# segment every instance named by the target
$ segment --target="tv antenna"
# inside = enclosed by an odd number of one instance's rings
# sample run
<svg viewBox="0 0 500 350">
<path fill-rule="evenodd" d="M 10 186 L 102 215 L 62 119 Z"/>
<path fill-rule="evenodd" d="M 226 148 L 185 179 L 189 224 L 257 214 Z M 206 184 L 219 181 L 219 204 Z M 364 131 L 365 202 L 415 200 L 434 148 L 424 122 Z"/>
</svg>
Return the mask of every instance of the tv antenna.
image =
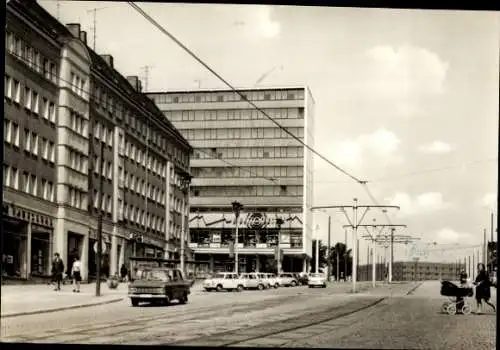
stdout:
<svg viewBox="0 0 500 350">
<path fill-rule="evenodd" d="M 93 49 L 95 52 L 96 48 L 96 34 L 97 16 L 97 11 L 100 11 L 109 8 L 113 6 L 106 6 L 108 7 L 95 8 L 87 11 L 87 13 L 93 12 L 93 24 L 91 28 L 93 36 Z"/>
<path fill-rule="evenodd" d="M 150 71 L 151 68 L 155 68 L 154 67 L 153 65 L 146 65 L 140 68 L 144 69 L 144 92 L 147 92 L 148 90 L 149 75 Z"/>
</svg>

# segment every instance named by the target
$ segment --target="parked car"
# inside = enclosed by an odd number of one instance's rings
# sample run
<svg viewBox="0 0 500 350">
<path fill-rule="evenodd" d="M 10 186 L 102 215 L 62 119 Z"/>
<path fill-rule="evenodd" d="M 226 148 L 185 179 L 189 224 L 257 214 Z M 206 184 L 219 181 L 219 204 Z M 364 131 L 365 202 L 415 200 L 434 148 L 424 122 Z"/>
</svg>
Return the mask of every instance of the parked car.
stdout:
<svg viewBox="0 0 500 350">
<path fill-rule="evenodd" d="M 156 304 L 168 304 L 173 300 L 177 300 L 182 304 L 188 303 L 188 297 L 192 283 L 184 279 L 181 270 L 174 268 L 152 268 L 150 269 L 143 269 L 133 282 L 128 286 L 128 295 L 131 301 L 132 306 L 136 307 L 141 302 L 148 302 Z"/>
<path fill-rule="evenodd" d="M 244 273 L 240 275 L 240 279 L 245 282 L 243 283 L 245 289 L 257 289 L 262 290 L 266 288 L 266 281 L 263 279 L 261 279 L 261 274 L 257 273 Z"/>
<path fill-rule="evenodd" d="M 236 273 L 217 273 L 212 277 L 204 280 L 203 285 L 204 289 L 209 292 L 215 290 L 219 292 L 224 290 L 241 291 L 244 289 L 244 283 Z"/>
<path fill-rule="evenodd" d="M 278 275 L 277 279 L 279 286 L 290 286 L 294 287 L 298 285 L 298 281 L 297 278 L 294 277 L 292 273 L 282 273 Z"/>
<path fill-rule="evenodd" d="M 294 276 L 297 280 L 299 285 L 307 285 L 308 283 L 308 277 L 307 273 L 295 273 Z"/>
<path fill-rule="evenodd" d="M 264 273 L 257 273 L 259 279 L 264 282 L 264 287 L 267 289 L 272 288 L 270 287 L 274 286 L 271 282 L 271 281 L 268 276 L 268 274 Z"/>
<path fill-rule="evenodd" d="M 309 276 L 308 280 L 308 284 L 309 288 L 318 287 L 326 288 L 326 279 L 324 275 L 320 273 L 311 273 Z"/>
<path fill-rule="evenodd" d="M 264 273 L 264 274 L 267 278 L 269 282 L 271 287 L 277 288 L 279 287 L 279 283 L 277 278 L 275 274 L 271 273 Z"/>
</svg>

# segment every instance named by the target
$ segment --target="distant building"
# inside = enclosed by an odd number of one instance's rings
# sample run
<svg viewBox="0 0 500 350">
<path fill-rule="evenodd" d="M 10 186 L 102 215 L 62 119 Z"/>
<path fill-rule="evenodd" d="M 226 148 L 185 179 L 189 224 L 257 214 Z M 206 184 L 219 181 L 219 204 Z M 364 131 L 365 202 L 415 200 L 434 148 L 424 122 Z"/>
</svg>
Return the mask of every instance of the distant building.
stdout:
<svg viewBox="0 0 500 350">
<path fill-rule="evenodd" d="M 231 202 L 238 201 L 244 206 L 240 219 L 238 244 L 239 260 L 239 271 L 271 271 L 275 269 L 275 249 L 277 242 L 277 232 L 276 218 L 282 218 L 285 222 L 281 229 L 282 271 L 308 271 L 312 250 L 312 214 L 313 172 L 312 153 L 243 99 L 239 94 L 230 90 L 198 90 L 186 91 L 151 92 L 147 94 L 189 141 L 194 148 L 194 156 L 190 163 L 193 179 L 190 195 L 190 246 L 194 252 L 197 260 L 210 261 L 210 271 L 234 271 L 235 259 L 229 255 L 235 229 L 235 217 L 232 211 Z M 314 146 L 314 100 L 308 87 L 267 88 L 245 89 L 238 90 L 279 123 L 310 146 Z"/>
<path fill-rule="evenodd" d="M 97 54 L 87 46 L 86 34 L 78 24 L 63 25 L 32 0 L 10 0 L 7 5 L 5 73 L 4 157 L 2 255 L 3 276 L 25 279 L 49 275 L 52 256 L 55 252 L 60 253 L 69 271 L 74 255 L 79 255 L 82 262 L 82 276 L 84 280 L 95 273 L 95 252 L 98 209 L 100 201 L 99 180 L 103 177 L 102 209 L 103 214 L 104 274 L 115 274 L 131 255 L 179 259 L 181 247 L 181 230 L 187 226 L 188 212 L 189 161 L 192 149 L 187 141 L 164 116 L 154 103 L 143 94 L 137 77 L 124 77 L 114 69 L 112 56 Z M 100 146 L 103 145 L 104 162 L 101 167 Z"/>
<path fill-rule="evenodd" d="M 460 267 L 455 263 L 416 262 L 411 261 L 409 262 L 394 262 L 393 266 L 392 277 L 392 281 L 413 281 L 436 280 L 449 280 L 454 281 L 458 280 L 459 273 L 463 266 Z M 372 279 L 372 265 L 359 265 L 358 276 L 359 281 L 366 281 Z M 387 267 L 383 264 L 377 264 L 376 267 L 377 279 L 380 280 L 380 276 L 386 279 Z"/>
</svg>

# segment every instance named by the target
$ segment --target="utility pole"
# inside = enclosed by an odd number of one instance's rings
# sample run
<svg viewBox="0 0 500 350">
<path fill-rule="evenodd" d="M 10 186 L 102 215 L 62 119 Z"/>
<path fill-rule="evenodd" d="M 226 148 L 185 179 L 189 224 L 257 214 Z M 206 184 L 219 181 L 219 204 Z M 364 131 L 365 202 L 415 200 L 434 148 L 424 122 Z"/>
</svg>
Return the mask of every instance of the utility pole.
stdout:
<svg viewBox="0 0 500 350">
<path fill-rule="evenodd" d="M 328 248 L 327 252 L 328 262 L 328 281 L 331 281 L 332 270 L 331 253 L 331 216 L 329 216 L 328 219 Z M 338 268 L 337 271 L 337 276 L 336 276 L 338 279 Z"/>
<path fill-rule="evenodd" d="M 483 244 L 484 242 L 483 250 L 484 248 L 483 255 L 484 265 L 486 269 L 486 267 L 488 263 L 488 254 L 487 249 L 488 245 L 487 236 L 487 230 L 485 229 L 483 229 Z"/>
<path fill-rule="evenodd" d="M 315 266 L 315 272 L 318 273 L 319 273 L 319 242 L 320 242 L 318 238 L 316 240 L 316 244 L 315 251 L 316 249 Z"/>
<path fill-rule="evenodd" d="M 276 225 L 278 229 L 277 246 L 277 255 L 276 253 L 277 259 L 277 275 L 279 275 L 281 271 L 281 258 L 282 260 L 281 253 L 281 249 L 280 245 L 281 237 L 281 226 L 283 225 L 284 221 L 282 218 L 277 218 L 276 221 Z"/>
<path fill-rule="evenodd" d="M 235 248 L 234 246 L 235 254 L 235 273 L 239 275 L 239 256 L 238 252 L 239 252 L 238 246 L 239 242 L 239 216 L 241 211 L 243 207 L 243 205 L 236 201 L 235 200 L 232 204 L 233 213 L 235 214 L 235 223 L 236 227 L 235 232 Z"/>
<path fill-rule="evenodd" d="M 325 209 L 329 209 L 334 208 L 341 209 L 350 225 L 346 225 L 352 227 L 353 231 L 353 250 L 354 254 L 353 258 L 353 262 L 352 275 L 352 289 L 353 293 L 356 293 L 356 289 L 358 257 L 358 229 L 361 223 L 369 209 L 374 208 L 386 209 L 390 208 L 394 208 L 399 210 L 399 206 L 370 205 L 358 205 L 358 199 L 354 197 L 353 201 L 354 201 L 353 205 L 332 206 L 312 207 L 311 210 Z M 353 210 L 353 220 L 347 215 L 346 210 L 348 208 Z M 364 211 L 358 220 L 358 209 L 364 209 Z"/>
<path fill-rule="evenodd" d="M 56 18 L 59 22 L 60 18 L 60 2 L 61 1 L 57 0 L 56 9 Z"/>
<path fill-rule="evenodd" d="M 385 228 L 390 227 L 391 229 L 391 251 L 388 278 L 389 276 L 389 283 L 393 282 L 392 281 L 392 270 L 393 250 L 393 246 L 395 238 L 394 236 L 394 231 L 396 227 L 401 227 L 406 228 L 406 225 L 388 224 L 376 224 L 374 219 L 374 224 L 370 225 L 359 225 L 359 227 L 364 227 L 368 234 L 361 237 L 371 241 L 373 248 L 373 253 L 375 251 L 375 247 L 377 243 L 383 243 L 387 241 L 387 237 L 380 236 Z M 372 264 L 372 286 L 375 287 L 376 281 L 376 270 L 375 259 L 373 259 Z M 404 242 L 415 239 L 417 238 L 405 235 L 401 235 L 397 237 L 395 237 L 399 240 L 404 239 Z M 370 229 L 372 230 L 370 233 Z"/>
<path fill-rule="evenodd" d="M 344 282 L 347 282 L 347 268 L 348 264 L 347 259 L 348 261 L 347 241 L 347 229 L 344 229 L 345 238 L 344 243 L 345 247 L 344 258 Z"/>
<path fill-rule="evenodd" d="M 494 242 L 495 241 L 494 236 L 494 214 L 492 211 L 491 216 L 490 232 L 491 234 L 491 242 Z"/>
<path fill-rule="evenodd" d="M 100 296 L 101 274 L 102 248 L 102 235 L 103 213 L 103 196 L 104 198 L 103 190 L 104 176 L 103 172 L 104 166 L 104 142 L 100 139 L 100 157 L 99 180 L 99 184 L 98 199 L 99 197 L 98 206 L 98 216 L 97 239 L 97 251 L 96 276 L 96 296 Z"/>
<path fill-rule="evenodd" d="M 93 26 L 91 27 L 93 35 L 93 50 L 96 51 L 96 36 L 97 36 L 96 32 L 97 26 L 96 28 L 97 22 L 97 11 L 103 10 L 112 7 L 110 6 L 107 7 L 95 8 L 87 11 L 87 13 L 93 12 Z"/>
</svg>

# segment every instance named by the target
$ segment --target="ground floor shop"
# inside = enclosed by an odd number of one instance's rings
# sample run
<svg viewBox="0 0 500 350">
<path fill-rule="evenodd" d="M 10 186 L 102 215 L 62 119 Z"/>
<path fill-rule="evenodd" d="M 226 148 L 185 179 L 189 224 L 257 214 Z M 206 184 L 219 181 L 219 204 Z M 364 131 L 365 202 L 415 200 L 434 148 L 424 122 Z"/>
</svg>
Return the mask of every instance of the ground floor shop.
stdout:
<svg viewBox="0 0 500 350">
<path fill-rule="evenodd" d="M 239 254 L 238 259 L 239 260 L 238 269 L 239 273 L 262 272 L 277 273 L 277 263 L 274 255 L 248 254 Z M 206 267 L 207 273 L 230 272 L 234 271 L 235 267 L 235 256 L 232 257 L 228 254 L 207 254 L 195 253 L 195 261 L 207 261 L 210 263 Z M 284 254 L 281 264 L 281 272 L 308 272 L 310 268 L 310 258 L 299 255 L 288 255 Z"/>
</svg>

